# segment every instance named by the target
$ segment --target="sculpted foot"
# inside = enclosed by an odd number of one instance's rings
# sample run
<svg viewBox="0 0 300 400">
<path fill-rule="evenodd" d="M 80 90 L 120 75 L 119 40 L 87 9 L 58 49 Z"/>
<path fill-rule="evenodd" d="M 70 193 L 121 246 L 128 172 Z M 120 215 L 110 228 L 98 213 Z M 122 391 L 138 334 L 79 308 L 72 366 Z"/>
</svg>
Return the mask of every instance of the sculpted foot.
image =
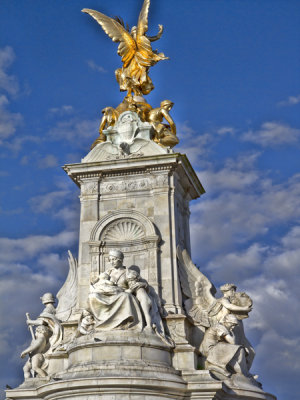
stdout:
<svg viewBox="0 0 300 400">
<path fill-rule="evenodd" d="M 144 332 L 149 333 L 153 333 L 153 330 L 151 326 L 145 326 L 143 330 Z"/>
</svg>

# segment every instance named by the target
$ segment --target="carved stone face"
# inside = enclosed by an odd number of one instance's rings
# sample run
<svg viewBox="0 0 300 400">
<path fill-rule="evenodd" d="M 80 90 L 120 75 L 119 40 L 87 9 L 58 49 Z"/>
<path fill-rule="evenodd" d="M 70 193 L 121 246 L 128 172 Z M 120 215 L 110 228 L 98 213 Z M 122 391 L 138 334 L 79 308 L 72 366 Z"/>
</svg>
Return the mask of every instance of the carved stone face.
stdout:
<svg viewBox="0 0 300 400">
<path fill-rule="evenodd" d="M 224 292 L 223 293 L 224 297 L 230 298 L 231 297 L 235 295 L 235 289 L 233 288 Z"/>
<path fill-rule="evenodd" d="M 116 257 L 112 255 L 109 256 L 109 261 L 112 266 L 112 267 L 117 268 L 123 267 L 122 266 L 122 259 Z"/>
<path fill-rule="evenodd" d="M 224 322 L 225 327 L 229 330 L 231 330 L 238 324 L 230 321 L 225 321 L 227 322 Z"/>
</svg>

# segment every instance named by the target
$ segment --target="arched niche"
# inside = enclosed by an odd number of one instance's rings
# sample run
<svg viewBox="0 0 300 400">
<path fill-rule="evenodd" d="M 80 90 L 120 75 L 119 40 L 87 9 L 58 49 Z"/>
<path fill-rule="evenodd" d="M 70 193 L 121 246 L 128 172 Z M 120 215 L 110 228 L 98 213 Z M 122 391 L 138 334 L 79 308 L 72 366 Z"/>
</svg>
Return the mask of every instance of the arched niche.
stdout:
<svg viewBox="0 0 300 400">
<path fill-rule="evenodd" d="M 128 267 L 134 265 L 139 267 L 141 275 L 152 286 L 159 292 L 159 284 L 158 263 L 157 259 L 158 255 L 158 247 L 160 239 L 155 230 L 153 223 L 145 215 L 138 211 L 125 209 L 111 212 L 98 221 L 92 230 L 89 243 L 91 259 L 91 270 L 94 274 L 102 272 L 108 268 L 108 254 L 111 249 L 116 249 L 121 250 L 124 254 L 124 264 Z"/>
</svg>

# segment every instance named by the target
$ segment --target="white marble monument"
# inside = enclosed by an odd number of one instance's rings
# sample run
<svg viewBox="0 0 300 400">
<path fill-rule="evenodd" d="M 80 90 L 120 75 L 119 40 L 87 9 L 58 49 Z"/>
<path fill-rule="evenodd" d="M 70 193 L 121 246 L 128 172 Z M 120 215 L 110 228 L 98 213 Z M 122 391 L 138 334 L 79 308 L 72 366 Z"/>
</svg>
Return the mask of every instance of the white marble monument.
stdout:
<svg viewBox="0 0 300 400">
<path fill-rule="evenodd" d="M 171 149 L 178 141 L 175 124 L 169 113 L 174 103 L 168 100 L 161 101 L 160 107 L 152 108 L 142 97 L 154 88 L 147 72 L 148 68 L 164 58 L 163 53 L 151 52 L 150 42 L 159 38 L 162 32 L 162 26 L 157 37 L 146 37 L 149 0 L 145 0 L 139 18 L 138 27 L 126 32 L 119 22 L 92 10 L 83 10 L 93 16 L 113 39 L 120 42 L 122 57 L 128 43 L 132 43 L 135 60 L 115 71 L 121 90 L 127 90 L 127 96 L 117 108 L 108 107 L 104 109 L 99 131 L 100 135 L 93 144 L 92 149 L 79 163 L 65 165 L 64 170 L 80 189 L 81 208 L 78 258 L 69 253 L 69 273 L 64 284 L 56 296 L 58 302 L 55 308 L 55 296 L 46 292 L 41 298 L 44 308 L 36 319 L 26 318 L 33 340 L 20 356 L 26 359 L 24 367 L 24 381 L 19 387 L 5 391 L 9 400 L 117 400 L 208 399 L 275 400 L 274 396 L 267 394 L 250 370 L 255 353 L 244 332 L 243 322 L 252 308 L 252 301 L 248 295 L 237 291 L 235 284 L 226 284 L 221 287 L 224 297 L 216 298 L 214 285 L 195 267 L 190 258 L 189 202 L 206 193 L 186 156 Z M 149 58 L 149 64 L 138 65 L 140 54 L 135 46 L 148 43 L 143 57 Z"/>
<path fill-rule="evenodd" d="M 222 285 L 223 297 L 216 299 L 214 286 L 194 265 L 190 259 L 189 218 L 189 201 L 203 195 L 204 190 L 186 156 L 153 142 L 153 126 L 141 121 L 135 112 L 125 110 L 113 128 L 104 130 L 108 140 L 95 146 L 81 163 L 66 165 L 64 169 L 81 190 L 80 200 L 81 205 L 78 261 L 69 253 L 70 271 L 65 283 L 57 295 L 58 305 L 54 307 L 54 297 L 48 292 L 41 298 L 45 308 L 35 320 L 28 319 L 28 325 L 36 328 L 31 345 L 21 354 L 30 356 L 24 367 L 24 383 L 17 388 L 7 391 L 7 398 L 14 399 L 128 399 L 275 399 L 272 395 L 266 394 L 249 370 L 254 356 L 254 351 L 244 334 L 242 319 L 247 317 L 252 307 L 252 300 L 244 293 L 237 292 L 234 284 Z M 127 153 L 121 152 L 128 143 Z"/>
</svg>

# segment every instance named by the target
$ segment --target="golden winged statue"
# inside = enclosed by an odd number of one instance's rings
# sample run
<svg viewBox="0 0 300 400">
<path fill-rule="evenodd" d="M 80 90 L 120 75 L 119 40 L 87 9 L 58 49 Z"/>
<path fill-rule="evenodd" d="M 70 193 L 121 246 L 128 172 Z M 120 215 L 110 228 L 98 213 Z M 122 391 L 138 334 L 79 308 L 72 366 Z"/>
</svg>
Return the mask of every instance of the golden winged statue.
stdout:
<svg viewBox="0 0 300 400">
<path fill-rule="evenodd" d="M 121 18 L 111 18 L 97 11 L 84 8 L 82 11 L 93 17 L 101 26 L 107 35 L 115 42 L 119 42 L 118 53 L 122 58 L 123 66 L 115 71 L 116 78 L 120 86 L 120 91 L 127 91 L 127 97 L 131 99 L 133 91 L 134 96 L 141 96 L 150 93 L 154 86 L 148 74 L 149 68 L 157 63 L 158 61 L 168 59 L 163 53 L 159 53 L 151 48 L 151 42 L 158 40 L 161 36 L 163 32 L 163 26 L 159 24 L 159 30 L 157 35 L 152 37 L 146 35 L 148 28 L 148 13 L 150 4 L 150 0 L 145 0 L 139 15 L 137 26 L 133 26 L 130 32 L 128 25 L 126 28 Z"/>
</svg>

